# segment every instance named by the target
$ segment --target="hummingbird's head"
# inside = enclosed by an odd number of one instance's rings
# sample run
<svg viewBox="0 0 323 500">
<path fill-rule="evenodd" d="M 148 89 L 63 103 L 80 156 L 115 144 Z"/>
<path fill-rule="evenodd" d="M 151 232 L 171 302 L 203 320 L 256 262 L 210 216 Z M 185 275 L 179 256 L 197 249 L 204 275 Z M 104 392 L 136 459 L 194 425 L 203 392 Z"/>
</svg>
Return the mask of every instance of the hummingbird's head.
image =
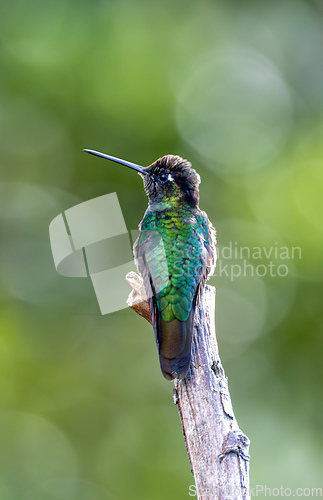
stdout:
<svg viewBox="0 0 323 500">
<path fill-rule="evenodd" d="M 200 177 L 198 173 L 192 168 L 191 163 L 179 156 L 170 155 L 166 155 L 156 161 L 149 166 L 144 168 L 144 173 L 139 172 L 143 179 L 145 190 L 149 198 L 150 203 L 171 203 L 183 202 L 188 204 L 193 207 L 197 207 L 199 202 L 199 191 Z"/>
<path fill-rule="evenodd" d="M 186 203 L 192 207 L 197 207 L 199 202 L 199 191 L 200 177 L 198 173 L 192 168 L 191 163 L 179 156 L 169 155 L 163 156 L 147 167 L 143 167 L 139 165 L 94 150 L 84 149 L 85 152 L 110 160 L 128 167 L 138 172 L 143 179 L 145 190 L 149 198 L 149 203 L 177 204 L 181 202 Z"/>
</svg>

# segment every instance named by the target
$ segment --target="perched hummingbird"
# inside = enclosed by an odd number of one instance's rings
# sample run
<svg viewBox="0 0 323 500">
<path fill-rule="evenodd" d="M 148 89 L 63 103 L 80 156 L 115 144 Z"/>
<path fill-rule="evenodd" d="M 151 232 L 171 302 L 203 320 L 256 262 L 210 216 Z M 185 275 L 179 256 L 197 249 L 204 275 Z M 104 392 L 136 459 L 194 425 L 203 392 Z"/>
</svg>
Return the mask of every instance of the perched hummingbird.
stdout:
<svg viewBox="0 0 323 500">
<path fill-rule="evenodd" d="M 133 250 L 136 266 L 144 281 L 150 309 L 159 355 L 161 370 L 166 379 L 171 380 L 175 378 L 183 379 L 189 370 L 195 310 L 207 279 L 214 271 L 216 260 L 216 233 L 205 212 L 199 209 L 199 192 L 200 176 L 192 167 L 190 162 L 178 156 L 168 155 L 162 157 L 147 167 L 143 167 L 96 151 L 84 149 L 84 151 L 116 162 L 136 170 L 143 179 L 144 187 L 149 199 L 148 207 L 139 226 L 140 234 L 134 244 Z"/>
</svg>

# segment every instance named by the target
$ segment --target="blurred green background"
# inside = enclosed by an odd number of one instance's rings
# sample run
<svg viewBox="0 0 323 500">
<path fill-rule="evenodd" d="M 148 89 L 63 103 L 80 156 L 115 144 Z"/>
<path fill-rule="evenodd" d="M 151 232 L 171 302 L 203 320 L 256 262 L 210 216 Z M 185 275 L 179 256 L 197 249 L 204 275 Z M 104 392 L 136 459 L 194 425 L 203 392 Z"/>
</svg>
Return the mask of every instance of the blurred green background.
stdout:
<svg viewBox="0 0 323 500">
<path fill-rule="evenodd" d="M 301 257 L 248 259 L 253 266 L 286 265 L 289 273 L 284 277 L 248 275 L 233 279 L 220 271 L 210 282 L 217 287 L 217 333 L 222 361 L 228 376 L 233 404 L 241 429 L 251 438 L 251 482 L 273 488 L 322 487 L 322 408 L 323 190 L 323 4 L 321 0 L 240 1 L 147 1 L 71 0 L 42 1 L 2 0 L 0 7 L 0 143 L 1 158 L 0 365 L 0 500 L 150 500 L 187 498 L 193 482 L 170 384 L 161 377 L 152 327 L 128 309 L 102 317 L 90 280 L 64 278 L 54 271 L 47 226 L 55 216 L 74 205 L 107 193 L 117 192 L 128 229 L 136 229 L 147 203 L 140 178 L 128 170 L 81 153 L 86 146 L 145 165 L 168 153 L 187 157 L 202 176 L 200 204 L 217 228 L 219 246 L 281 248 L 301 247 Z M 221 264 L 242 264 L 230 258 Z"/>
</svg>

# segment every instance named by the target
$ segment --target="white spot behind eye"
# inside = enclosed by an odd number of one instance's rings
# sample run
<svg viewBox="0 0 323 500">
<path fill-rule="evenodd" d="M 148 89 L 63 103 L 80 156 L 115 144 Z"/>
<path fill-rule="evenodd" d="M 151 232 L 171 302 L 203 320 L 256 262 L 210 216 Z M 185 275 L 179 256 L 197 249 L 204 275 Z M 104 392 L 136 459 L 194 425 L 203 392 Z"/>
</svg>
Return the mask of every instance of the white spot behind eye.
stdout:
<svg viewBox="0 0 323 500">
<path fill-rule="evenodd" d="M 171 174 L 168 174 L 168 180 L 170 181 L 174 181 L 174 179 Z"/>
</svg>

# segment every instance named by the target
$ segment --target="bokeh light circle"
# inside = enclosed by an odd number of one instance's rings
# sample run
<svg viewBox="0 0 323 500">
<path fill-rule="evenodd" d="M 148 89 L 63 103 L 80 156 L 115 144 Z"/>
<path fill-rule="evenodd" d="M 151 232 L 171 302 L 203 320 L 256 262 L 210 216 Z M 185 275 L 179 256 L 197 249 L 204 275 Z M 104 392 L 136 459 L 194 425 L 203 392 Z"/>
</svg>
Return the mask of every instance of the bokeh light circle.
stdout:
<svg viewBox="0 0 323 500">
<path fill-rule="evenodd" d="M 51 220 L 61 212 L 63 208 L 77 204 L 80 200 L 66 192 L 36 184 L 20 182 L 5 181 L 0 184 L 0 218 L 2 233 L 0 244 L 1 259 L 0 264 L 0 280 L 1 290 L 0 294 L 4 297 L 12 297 L 29 303 L 44 304 L 53 300 L 52 293 L 57 282 L 57 276 L 53 262 L 48 233 L 48 226 Z M 62 295 L 61 289 L 58 293 Z"/>
<path fill-rule="evenodd" d="M 232 343 L 246 343 L 254 341 L 274 328 L 285 318 L 293 304 L 296 287 L 295 277 L 293 276 L 294 264 L 292 259 L 281 259 L 280 256 L 288 249 L 280 234 L 267 225 L 242 219 L 224 219 L 217 221 L 218 239 L 218 257 L 215 276 L 211 278 L 210 284 L 216 286 L 217 292 L 217 301 L 216 316 L 217 334 L 219 338 Z M 287 267 L 288 274 L 284 276 L 283 270 L 278 267 L 283 265 Z"/>
<path fill-rule="evenodd" d="M 293 110 L 291 94 L 289 89 L 278 69 L 266 58 L 255 51 L 241 49 L 221 50 L 199 65 L 184 85 L 178 96 L 177 121 L 179 130 L 184 140 L 205 159 L 207 164 L 217 172 L 228 176 L 239 173 L 246 173 L 263 167 L 279 153 L 285 144 L 292 122 Z"/>
<path fill-rule="evenodd" d="M 51 422 L 35 414 L 20 412 L 8 411 L 0 413 L 0 438 L 1 442 L 0 455 L 1 482 L 10 490 L 16 493 L 16 498 L 22 498 L 22 493 L 41 482 L 50 480 L 58 477 L 77 476 L 78 472 L 78 458 L 72 446 L 61 430 Z"/>
</svg>

